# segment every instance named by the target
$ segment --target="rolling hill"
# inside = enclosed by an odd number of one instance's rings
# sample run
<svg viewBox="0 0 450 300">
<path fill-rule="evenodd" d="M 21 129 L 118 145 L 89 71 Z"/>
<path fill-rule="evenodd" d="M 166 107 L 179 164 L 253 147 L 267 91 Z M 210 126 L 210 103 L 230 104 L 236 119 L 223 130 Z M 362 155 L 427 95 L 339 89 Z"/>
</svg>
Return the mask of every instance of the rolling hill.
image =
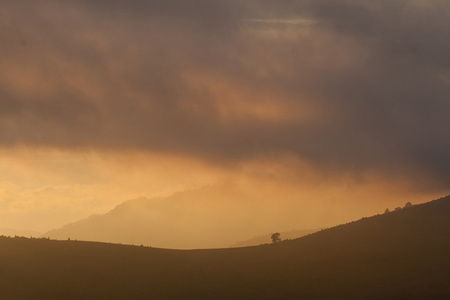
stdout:
<svg viewBox="0 0 450 300">
<path fill-rule="evenodd" d="M 301 238 L 273 244 L 241 248 L 198 250 L 173 250 L 92 242 L 58 241 L 44 239 L 0 238 L 0 293 L 2 299 L 450 299 L 450 196 L 424 204 L 330 228 Z"/>
</svg>

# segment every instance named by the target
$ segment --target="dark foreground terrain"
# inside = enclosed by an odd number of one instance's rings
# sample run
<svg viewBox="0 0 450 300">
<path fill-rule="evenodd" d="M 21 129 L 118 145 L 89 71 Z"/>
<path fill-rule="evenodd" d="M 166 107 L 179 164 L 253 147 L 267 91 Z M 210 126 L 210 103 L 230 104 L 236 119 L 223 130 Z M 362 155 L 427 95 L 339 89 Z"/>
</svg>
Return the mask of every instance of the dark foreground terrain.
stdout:
<svg viewBox="0 0 450 300">
<path fill-rule="evenodd" d="M 211 250 L 171 250 L 100 243 L 0 237 L 0 299 L 216 299 L 450 299 L 450 196 L 438 200 L 321 231 L 299 239 L 254 247 Z"/>
</svg>

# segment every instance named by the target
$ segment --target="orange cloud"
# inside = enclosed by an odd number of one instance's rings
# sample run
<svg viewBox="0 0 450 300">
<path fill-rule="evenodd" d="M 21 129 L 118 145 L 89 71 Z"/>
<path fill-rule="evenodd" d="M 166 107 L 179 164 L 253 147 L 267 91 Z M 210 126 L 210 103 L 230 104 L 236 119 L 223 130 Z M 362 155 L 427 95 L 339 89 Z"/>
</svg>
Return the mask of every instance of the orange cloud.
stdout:
<svg viewBox="0 0 450 300">
<path fill-rule="evenodd" d="M 355 0 L 332 2 L 300 1 L 270 3 L 266 1 L 174 1 L 156 4 L 152 1 L 111 1 L 42 2 L 26 1 L 0 3 L 0 65 L 0 153 L 3 158 L 0 175 L 10 200 L 2 200 L 6 209 L 14 207 L 15 211 L 51 210 L 52 206 L 71 210 L 79 203 L 91 207 L 79 213 L 104 210 L 128 198 L 166 196 L 178 191 L 229 182 L 254 195 L 267 211 L 278 209 L 281 200 L 293 213 L 282 226 L 291 226 L 297 212 L 323 211 L 306 215 L 304 226 L 316 224 L 313 220 L 343 220 L 359 214 L 372 212 L 385 199 L 397 203 L 396 199 L 410 196 L 420 202 L 426 196 L 448 192 L 449 164 L 448 114 L 450 101 L 447 15 L 449 4 L 442 2 L 412 1 L 398 6 L 398 1 L 362 3 Z M 360 198 L 371 199 L 360 203 Z"/>
</svg>

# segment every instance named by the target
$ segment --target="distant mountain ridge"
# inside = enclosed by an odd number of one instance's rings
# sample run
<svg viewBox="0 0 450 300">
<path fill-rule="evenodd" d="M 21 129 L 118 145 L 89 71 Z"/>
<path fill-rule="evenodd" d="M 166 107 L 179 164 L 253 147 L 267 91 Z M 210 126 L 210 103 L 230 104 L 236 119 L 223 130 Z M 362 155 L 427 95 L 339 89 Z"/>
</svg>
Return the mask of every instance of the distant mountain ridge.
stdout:
<svg viewBox="0 0 450 300">
<path fill-rule="evenodd" d="M 168 197 L 151 199 L 141 198 L 127 201 L 117 206 L 105 214 L 91 216 L 87 218 L 44 233 L 42 236 L 62 240 L 71 239 L 119 243 L 178 249 L 219 248 L 227 247 L 231 244 L 261 232 L 271 231 L 272 226 L 266 221 L 270 219 L 269 211 L 262 209 L 258 209 L 257 200 L 239 190 L 231 188 L 205 187 L 200 189 L 180 192 Z"/>
<path fill-rule="evenodd" d="M 249 246 L 270 243 L 270 238 L 262 237 L 247 242 L 248 238 L 265 232 L 284 231 L 280 239 L 293 239 L 313 232 L 309 231 L 302 233 L 289 233 L 285 228 L 296 228 L 300 226 L 308 228 L 315 228 L 315 226 L 305 226 L 304 215 L 298 216 L 290 206 L 272 207 L 267 207 L 265 202 L 260 200 L 260 195 L 233 186 L 209 186 L 198 189 L 179 192 L 167 197 L 149 199 L 141 198 L 123 202 L 105 214 L 95 215 L 47 232 L 41 236 L 62 240 L 73 239 L 87 241 L 96 241 L 149 246 L 161 248 L 182 249 L 217 248 Z M 328 219 L 321 224 L 314 220 L 306 221 L 324 227 L 328 227 L 338 223 L 332 223 Z"/>
<path fill-rule="evenodd" d="M 227 299 L 398 299 L 450 299 L 450 196 L 434 201 L 363 219 L 317 232 L 301 238 L 253 247 L 204 250 L 172 250 L 89 242 L 59 241 L 43 239 L 8 238 L 0 237 L 0 261 L 2 268 L 0 279 L 2 297 L 6 299 Z"/>
</svg>

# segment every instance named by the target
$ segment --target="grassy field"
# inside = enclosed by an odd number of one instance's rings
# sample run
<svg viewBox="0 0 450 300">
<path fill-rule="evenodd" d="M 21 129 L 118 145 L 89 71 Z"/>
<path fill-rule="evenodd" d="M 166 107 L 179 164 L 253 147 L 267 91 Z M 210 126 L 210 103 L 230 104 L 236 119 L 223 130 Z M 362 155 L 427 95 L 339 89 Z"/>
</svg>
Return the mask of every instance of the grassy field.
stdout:
<svg viewBox="0 0 450 300">
<path fill-rule="evenodd" d="M 369 218 L 321 231 L 299 239 L 280 242 L 276 244 L 242 248 L 203 250 L 174 250 L 90 242 L 0 237 L 0 299 L 265 299 L 450 299 L 450 196 L 432 202 Z"/>
</svg>

